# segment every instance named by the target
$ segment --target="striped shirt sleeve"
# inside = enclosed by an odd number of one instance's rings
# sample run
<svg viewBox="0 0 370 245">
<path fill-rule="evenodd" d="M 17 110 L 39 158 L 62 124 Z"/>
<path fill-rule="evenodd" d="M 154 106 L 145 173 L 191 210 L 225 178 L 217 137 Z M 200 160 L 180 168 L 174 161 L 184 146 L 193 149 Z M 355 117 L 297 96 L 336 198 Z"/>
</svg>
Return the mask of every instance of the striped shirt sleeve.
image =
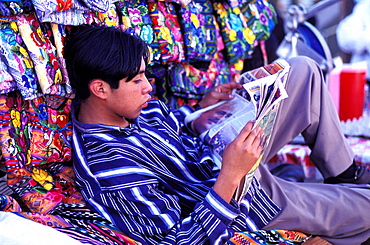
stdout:
<svg viewBox="0 0 370 245">
<path fill-rule="evenodd" d="M 129 179 L 130 186 L 122 189 L 121 185 L 125 185 L 126 181 L 122 183 L 116 180 L 122 177 L 116 175 L 111 177 L 105 176 L 105 180 L 98 179 L 98 182 L 104 181 L 104 186 L 110 186 L 111 190 L 104 190 L 97 195 L 91 196 L 88 201 L 92 206 L 106 217 L 120 229 L 133 238 L 143 243 L 156 244 L 223 244 L 232 237 L 233 231 L 227 228 L 240 213 L 239 208 L 228 203 L 218 196 L 218 194 L 211 189 L 203 201 L 196 204 L 193 212 L 185 215 L 183 210 L 181 209 L 178 196 L 169 194 L 159 190 L 158 185 L 150 176 L 143 178 L 143 173 L 138 173 L 141 169 L 137 169 L 133 174 L 123 176 Z"/>
</svg>

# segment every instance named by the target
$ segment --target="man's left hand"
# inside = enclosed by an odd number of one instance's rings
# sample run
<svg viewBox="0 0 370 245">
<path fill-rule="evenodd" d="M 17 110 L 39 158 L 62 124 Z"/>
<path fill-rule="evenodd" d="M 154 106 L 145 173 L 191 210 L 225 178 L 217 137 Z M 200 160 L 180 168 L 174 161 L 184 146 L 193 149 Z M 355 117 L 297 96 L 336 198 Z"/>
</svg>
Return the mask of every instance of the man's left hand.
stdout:
<svg viewBox="0 0 370 245">
<path fill-rule="evenodd" d="M 229 83 L 222 84 L 215 87 L 207 94 L 205 96 L 198 104 L 203 108 L 210 106 L 217 103 L 218 102 L 224 100 L 230 100 L 234 98 L 234 95 L 231 94 L 234 89 L 238 89 L 242 88 L 242 85 L 236 82 L 227 82 Z"/>
</svg>

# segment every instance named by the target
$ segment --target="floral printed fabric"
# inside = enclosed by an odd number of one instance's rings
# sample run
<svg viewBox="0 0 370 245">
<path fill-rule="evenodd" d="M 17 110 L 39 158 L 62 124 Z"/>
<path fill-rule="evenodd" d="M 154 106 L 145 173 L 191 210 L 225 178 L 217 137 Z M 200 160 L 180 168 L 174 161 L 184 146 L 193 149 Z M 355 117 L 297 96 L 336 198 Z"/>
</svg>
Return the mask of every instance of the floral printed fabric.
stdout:
<svg viewBox="0 0 370 245">
<path fill-rule="evenodd" d="M 25 43 L 28 52 L 33 62 L 38 81 L 43 94 L 48 94 L 65 95 L 72 91 L 68 83 L 67 86 L 61 85 L 64 83 L 61 69 L 56 54 L 55 48 L 50 41 L 44 34 L 41 29 L 40 24 L 35 15 L 30 14 L 28 15 L 21 15 L 17 16 L 18 20 L 17 23 L 20 35 Z"/>
<path fill-rule="evenodd" d="M 71 139 L 72 133 L 70 117 L 71 99 L 54 95 L 50 96 L 41 96 L 31 100 L 24 100 L 19 92 L 15 91 L 5 96 L 0 96 L 0 119 L 2 123 L 0 129 L 2 136 L 0 140 L 2 159 L 7 171 L 8 185 L 13 191 L 12 197 L 0 194 L 0 210 L 15 213 L 20 216 L 54 228 L 61 232 L 65 233 L 78 240 L 92 244 L 138 244 L 120 232 L 106 220 L 95 212 L 91 212 L 86 206 L 81 194 L 76 187 L 71 159 Z"/>
<path fill-rule="evenodd" d="M 6 1 L 0 1 L 0 16 L 4 16 L 2 17 L 9 16 L 15 16 L 19 14 L 25 13 L 29 13 L 32 9 L 32 2 L 29 0 L 8 0 Z"/>
<path fill-rule="evenodd" d="M 300 232 L 283 230 L 259 230 L 261 231 L 247 232 L 241 232 L 235 233 L 234 237 L 225 244 L 230 245 L 270 245 L 274 244 L 285 245 L 296 245 L 301 244 L 307 240 L 310 237 Z"/>
<path fill-rule="evenodd" d="M 92 1 L 86 0 L 82 1 L 76 0 L 33 0 L 33 4 L 39 21 L 43 23 L 46 22 L 58 24 L 69 25 L 77 25 L 97 23 L 104 23 L 110 26 L 117 26 L 118 22 L 117 15 L 113 1 L 107 0 L 98 0 Z"/>
<path fill-rule="evenodd" d="M 179 18 L 183 33 L 185 48 L 186 61 L 190 62 L 200 60 L 211 61 L 214 55 L 217 51 L 217 39 L 215 21 L 212 5 L 209 0 L 195 0 L 190 2 L 185 6 L 181 7 L 179 13 L 180 17 Z"/>
<path fill-rule="evenodd" d="M 174 3 L 159 1 L 149 1 L 148 4 L 149 15 L 150 15 L 153 25 L 154 30 L 158 41 L 161 54 L 161 63 L 166 64 L 170 62 L 181 62 L 185 60 L 183 38 L 175 9 Z"/>
<path fill-rule="evenodd" d="M 263 40 L 268 38 L 276 22 L 276 14 L 273 7 L 265 0 L 250 0 L 239 3 L 237 0 L 231 0 L 228 2 L 214 2 L 213 4 L 216 14 L 217 22 L 219 23 L 221 31 L 221 35 L 225 44 L 226 52 L 226 58 L 230 63 L 234 63 L 241 59 L 250 58 L 254 49 L 258 44 L 258 40 Z"/>
<path fill-rule="evenodd" d="M 13 91 L 14 91 L 17 89 L 17 85 L 13 78 L 13 77 L 9 72 L 7 66 L 3 61 L 4 60 L 0 59 L 0 89 L 1 93 L 7 93 Z"/>
<path fill-rule="evenodd" d="M 104 13 L 109 11 L 108 10 L 111 5 L 111 0 L 47 0 L 49 1 L 41 0 L 32 0 L 33 5 L 36 11 L 38 17 L 41 22 L 49 22 L 53 19 L 52 15 L 58 12 L 72 11 L 76 13 L 78 12 L 82 12 L 95 11 Z"/>
<path fill-rule="evenodd" d="M 1 74 L 7 75 L 0 80 L 2 81 L 0 93 L 3 94 L 19 89 L 25 99 L 32 99 L 43 94 L 37 80 L 37 76 L 36 76 L 33 63 L 28 53 L 27 48 L 23 41 L 22 37 L 20 36 L 16 22 L 0 22 L 0 44 Z"/>
<path fill-rule="evenodd" d="M 61 203 L 68 201 L 68 203 L 81 203 L 81 195 L 76 191 L 73 179 L 73 172 L 69 163 L 71 159 L 71 153 L 70 144 L 71 136 L 70 109 L 71 99 L 67 99 L 63 97 L 52 96 L 38 97 L 32 100 L 24 100 L 18 91 L 0 97 L 0 117 L 2 122 L 0 130 L 2 135 L 1 140 L 1 151 L 8 175 L 8 185 L 13 191 L 17 197 L 30 211 L 44 213 L 48 213 Z"/>
<path fill-rule="evenodd" d="M 196 68 L 188 63 L 183 63 L 177 64 L 173 66 L 170 71 L 171 82 L 171 90 L 174 95 L 190 99 L 200 99 L 215 86 L 219 84 L 225 83 L 233 80 L 230 74 L 229 65 L 228 63 L 224 61 L 221 51 L 215 55 L 215 57 L 210 64 L 207 70 L 203 71 Z"/>
<path fill-rule="evenodd" d="M 274 8 L 269 1 L 265 0 L 254 0 L 250 1 L 238 0 L 231 0 L 233 4 L 240 6 L 240 10 L 247 19 L 248 24 L 255 35 L 257 40 L 259 41 L 263 40 L 267 40 L 270 36 L 271 32 L 275 26 L 277 20 L 276 13 Z"/>
<path fill-rule="evenodd" d="M 120 0 L 115 3 L 117 7 L 117 11 L 120 16 L 122 24 L 122 29 L 126 32 L 131 34 L 135 34 L 145 41 L 148 45 L 150 49 L 151 55 L 151 61 L 154 63 L 160 63 L 161 55 L 157 38 L 156 34 L 154 33 L 153 24 L 149 14 L 148 6 L 145 0 Z"/>
</svg>

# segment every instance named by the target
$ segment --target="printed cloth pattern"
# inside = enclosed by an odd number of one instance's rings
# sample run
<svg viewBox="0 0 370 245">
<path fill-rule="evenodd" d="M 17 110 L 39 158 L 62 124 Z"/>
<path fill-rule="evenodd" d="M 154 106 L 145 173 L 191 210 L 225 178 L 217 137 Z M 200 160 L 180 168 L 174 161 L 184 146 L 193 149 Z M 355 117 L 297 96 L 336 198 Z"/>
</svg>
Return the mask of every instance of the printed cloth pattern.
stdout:
<svg viewBox="0 0 370 245">
<path fill-rule="evenodd" d="M 215 19 L 213 13 L 212 3 L 208 0 L 198 0 L 189 2 L 186 6 L 181 7 L 179 11 L 179 20 L 182 27 L 183 36 L 184 40 L 186 60 L 189 62 L 198 61 L 196 60 L 207 61 L 211 61 L 214 55 L 217 51 L 217 37 L 216 32 Z"/>
<path fill-rule="evenodd" d="M 300 232 L 283 230 L 259 230 L 261 231 L 245 232 L 239 232 L 235 234 L 233 238 L 229 240 L 226 244 L 229 245 L 260 245 L 265 244 L 270 245 L 274 244 L 285 245 L 296 245 L 301 244 L 306 241 L 310 237 L 305 234 Z"/>
<path fill-rule="evenodd" d="M 115 3 L 116 5 L 117 11 L 121 19 L 122 25 L 122 29 L 126 32 L 131 34 L 135 34 L 146 42 L 150 49 L 151 55 L 151 59 L 152 63 L 160 63 L 161 55 L 157 38 L 153 28 L 153 24 L 149 14 L 148 6 L 145 0 L 120 0 Z"/>
<path fill-rule="evenodd" d="M 118 26 L 118 19 L 116 11 L 115 6 L 110 0 L 98 1 L 84 1 L 80 3 L 78 0 L 74 1 L 70 0 L 66 1 L 62 0 L 54 0 L 48 1 L 38 0 L 34 0 L 33 2 L 36 14 L 40 22 L 43 23 L 47 22 L 52 23 L 75 26 L 85 24 L 100 23 L 104 23 L 109 26 Z"/>
<path fill-rule="evenodd" d="M 232 3 L 232 5 L 236 4 L 236 6 L 240 6 L 240 10 L 247 19 L 247 23 L 250 27 L 256 37 L 256 40 L 260 41 L 263 40 L 267 40 L 270 36 L 270 34 L 274 28 L 277 21 L 277 16 L 275 10 L 269 1 L 265 0 L 254 0 L 250 1 L 236 0 L 230 0 Z"/>
<path fill-rule="evenodd" d="M 55 51 L 57 58 L 59 62 L 59 66 L 62 73 L 64 83 L 67 85 L 67 93 L 72 93 L 70 85 L 69 79 L 66 67 L 66 63 L 63 54 L 64 45 L 66 36 L 67 34 L 66 30 L 66 26 L 58 24 L 52 23 L 50 23 L 51 34 L 49 35 L 53 38 L 55 47 Z"/>
<path fill-rule="evenodd" d="M 8 71 L 6 64 L 0 58 L 0 90 L 3 95 L 3 93 L 7 93 L 13 91 L 14 91 L 17 89 L 17 85 L 12 76 Z"/>
<path fill-rule="evenodd" d="M 276 22 L 276 14 L 274 10 L 267 1 L 261 0 L 244 1 L 246 2 L 240 5 L 237 0 L 230 2 L 214 2 L 213 5 L 216 15 L 216 19 L 220 26 L 222 39 L 225 45 L 226 53 L 227 54 L 225 58 L 231 63 L 235 63 L 242 59 L 251 58 L 254 48 L 258 45 L 258 41 L 262 39 L 263 40 L 268 38 Z M 264 31 L 268 29 L 270 31 Z"/>
<path fill-rule="evenodd" d="M 18 15 L 23 13 L 27 13 L 31 12 L 32 8 L 32 2 L 29 0 L 11 0 L 7 1 L 0 1 L 0 16 L 2 16 L 4 18 Z"/>
<path fill-rule="evenodd" d="M 6 75 L 8 73 L 12 78 L 5 76 L 2 78 L 1 91 L 0 89 L 1 95 L 18 89 L 22 94 L 25 99 L 31 99 L 42 95 L 41 89 L 38 83 L 33 64 L 26 47 L 20 34 L 16 22 L 0 22 L 0 54 L 2 66 L 1 67 L 1 73 Z"/>
<path fill-rule="evenodd" d="M 33 5 L 39 18 L 41 22 L 49 22 L 53 19 L 52 15 L 58 12 L 72 11 L 81 12 L 94 11 L 99 12 L 103 12 L 101 13 L 107 12 L 111 4 L 111 0 L 67 0 L 69 1 L 61 0 L 47 0 L 49 1 L 41 0 L 32 0 Z"/>
<path fill-rule="evenodd" d="M 59 65 L 59 62 L 56 56 L 55 48 L 41 30 L 40 24 L 35 15 L 30 14 L 28 15 L 21 15 L 17 16 L 18 20 L 17 23 L 20 35 L 22 38 L 26 46 L 31 59 L 32 59 L 39 84 L 44 95 L 45 94 L 66 95 L 65 86 L 60 86 L 64 82 L 62 72 Z M 68 92 L 72 91 L 68 88 Z"/>
<path fill-rule="evenodd" d="M 184 63 L 176 64 L 172 67 L 170 71 L 171 85 L 171 90 L 173 94 L 180 97 L 184 97 L 190 99 L 200 99 L 215 86 L 228 82 L 233 79 L 230 74 L 229 65 L 223 58 L 223 54 L 220 52 L 218 52 L 213 59 L 210 64 L 207 70 L 204 71 L 200 70 L 188 63 Z"/>
<path fill-rule="evenodd" d="M 154 2 L 148 2 L 149 15 L 150 15 L 153 25 L 154 30 L 158 41 L 161 54 L 161 63 L 166 64 L 170 62 L 181 62 L 185 60 L 183 36 L 182 35 L 174 4 L 169 2 L 156 1 Z"/>
<path fill-rule="evenodd" d="M 24 100 L 18 91 L 14 91 L 6 96 L 2 95 L 0 98 L 0 115 L 2 123 L 1 128 L 1 149 L 2 157 L 8 173 L 8 185 L 19 198 L 27 206 L 27 210 L 35 212 L 48 213 L 60 203 L 67 200 L 70 202 L 75 199 L 78 204 L 81 200 L 80 193 L 74 198 L 75 191 L 75 185 L 73 181 L 73 172 L 71 168 L 71 147 L 70 143 L 71 135 L 70 108 L 71 100 L 64 97 L 51 96 L 39 97 L 32 100 Z M 66 200 L 64 196 L 69 196 Z"/>
</svg>

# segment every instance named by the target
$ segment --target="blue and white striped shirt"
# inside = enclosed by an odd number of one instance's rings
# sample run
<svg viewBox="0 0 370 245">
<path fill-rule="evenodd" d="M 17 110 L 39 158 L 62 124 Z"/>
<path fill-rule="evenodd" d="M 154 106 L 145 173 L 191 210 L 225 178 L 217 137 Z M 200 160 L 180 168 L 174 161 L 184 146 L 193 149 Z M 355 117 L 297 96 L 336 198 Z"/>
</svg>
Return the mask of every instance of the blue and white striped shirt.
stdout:
<svg viewBox="0 0 370 245">
<path fill-rule="evenodd" d="M 130 237 L 144 244 L 223 244 L 232 237 L 235 231 L 246 231 L 260 229 L 272 219 L 280 209 L 264 192 L 255 178 L 247 195 L 239 206 L 235 201 L 227 203 L 212 189 L 219 171 L 212 159 L 210 148 L 204 144 L 183 125 L 184 117 L 194 110 L 187 105 L 171 112 L 161 101 L 151 101 L 138 118 L 125 129 L 115 126 L 83 124 L 73 116 L 74 131 L 73 138 L 74 164 L 77 182 L 81 186 L 83 196 L 89 205 Z"/>
</svg>

